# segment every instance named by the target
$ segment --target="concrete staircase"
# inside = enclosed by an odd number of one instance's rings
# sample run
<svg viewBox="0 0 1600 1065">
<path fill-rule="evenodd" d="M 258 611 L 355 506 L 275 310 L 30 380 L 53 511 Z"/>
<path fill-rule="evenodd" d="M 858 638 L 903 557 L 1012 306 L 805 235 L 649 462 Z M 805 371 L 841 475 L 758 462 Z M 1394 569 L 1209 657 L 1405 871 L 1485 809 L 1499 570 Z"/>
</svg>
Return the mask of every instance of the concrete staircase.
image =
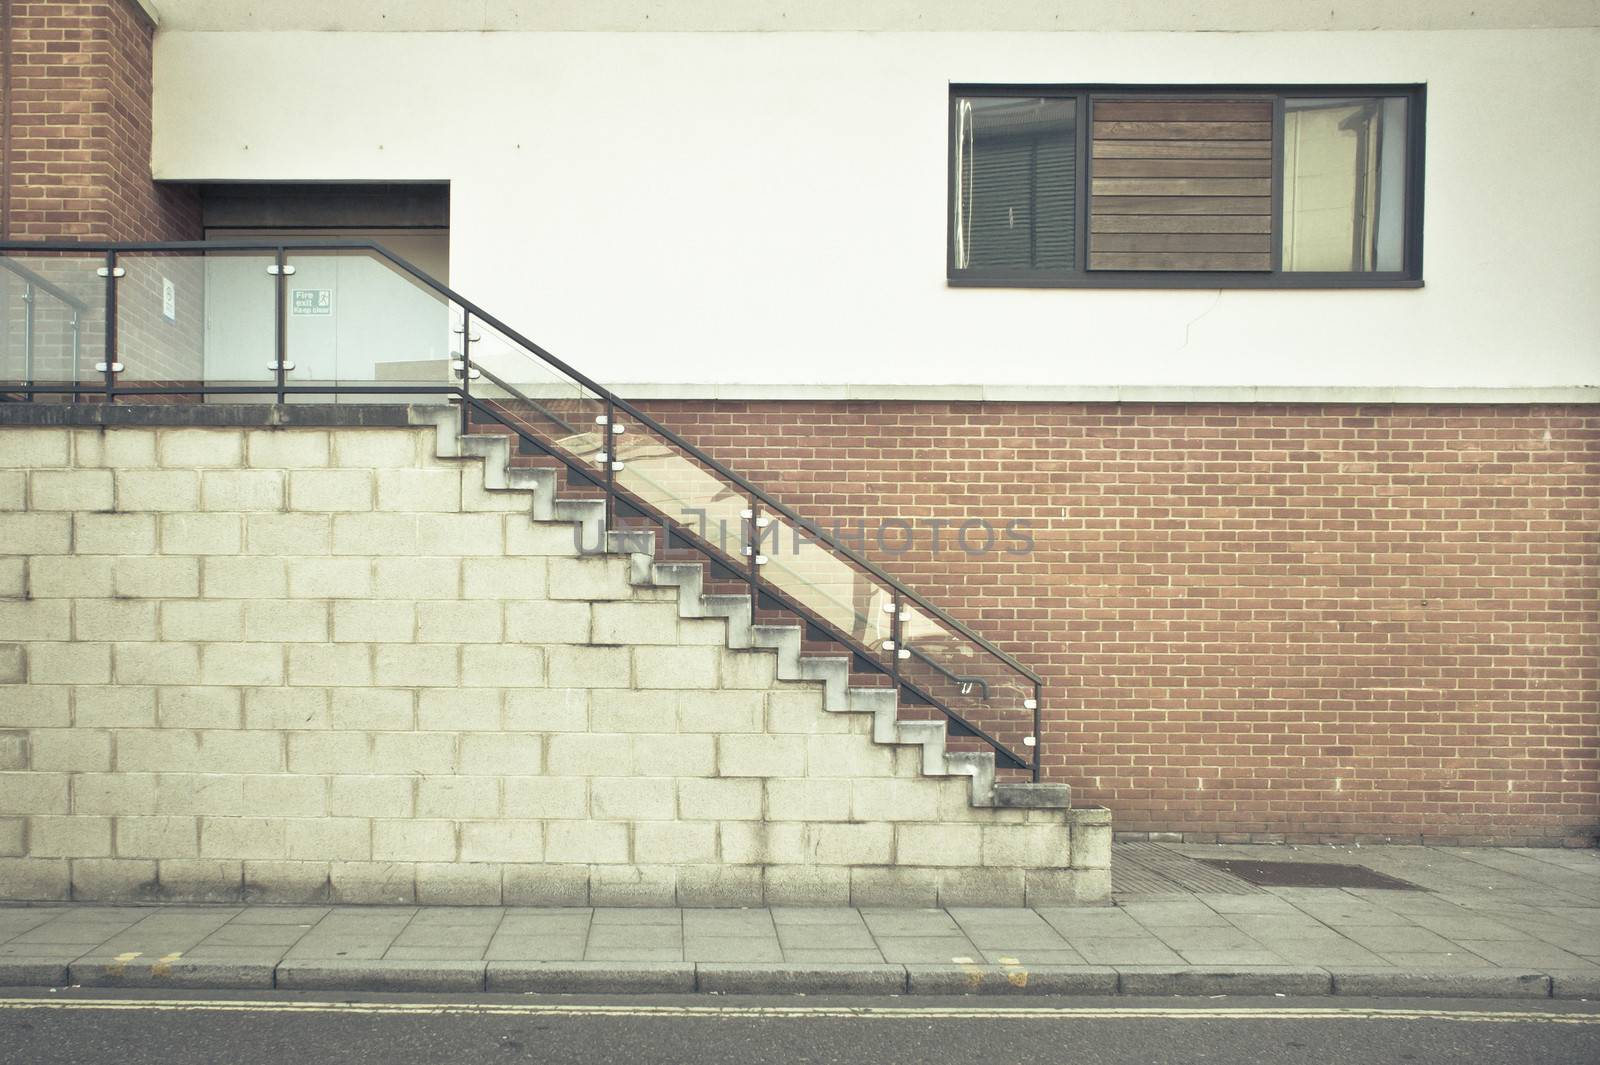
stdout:
<svg viewBox="0 0 1600 1065">
<path fill-rule="evenodd" d="M 674 590 L 681 619 L 723 618 L 727 623 L 726 646 L 730 649 L 774 653 L 777 680 L 822 684 L 826 713 L 871 715 L 871 739 L 876 744 L 919 747 L 922 775 L 930 777 L 966 777 L 973 808 L 1064 810 L 1071 806 L 1069 786 L 1061 783 L 997 782 L 994 752 L 948 750 L 948 727 L 944 720 L 900 720 L 897 689 L 851 685 L 849 656 L 809 656 L 802 653 L 803 629 L 798 625 L 756 624 L 748 595 L 705 594 L 705 567 L 699 563 L 660 563 L 654 559 L 655 537 L 605 531 L 605 501 L 591 498 L 563 498 L 557 495 L 562 473 L 557 468 L 512 465 L 513 437 L 505 433 L 460 434 L 460 413 L 452 407 L 411 407 L 411 424 L 434 427 L 436 456 L 441 459 L 481 459 L 484 489 L 494 492 L 526 492 L 529 496 L 529 514 L 532 521 L 573 523 L 577 542 L 594 551 L 628 556 L 630 582 L 638 588 Z"/>
</svg>

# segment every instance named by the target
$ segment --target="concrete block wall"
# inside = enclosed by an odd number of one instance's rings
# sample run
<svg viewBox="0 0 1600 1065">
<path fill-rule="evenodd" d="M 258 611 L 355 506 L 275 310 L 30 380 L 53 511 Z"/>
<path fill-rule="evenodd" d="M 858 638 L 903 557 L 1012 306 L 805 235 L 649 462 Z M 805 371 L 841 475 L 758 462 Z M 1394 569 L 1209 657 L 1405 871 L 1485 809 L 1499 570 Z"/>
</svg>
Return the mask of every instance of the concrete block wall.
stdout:
<svg viewBox="0 0 1600 1065">
<path fill-rule="evenodd" d="M 822 684 L 776 679 L 773 650 L 729 648 L 726 619 L 680 617 L 678 589 L 637 582 L 637 559 L 579 554 L 571 522 L 533 521 L 533 491 L 487 490 L 484 460 L 437 458 L 435 428 L 96 428 L 0 426 L 0 899 L 153 899 L 545 904 L 1015 904 L 1100 899 L 1108 889 L 1110 823 L 1104 812 L 973 807 L 969 777 L 925 776 L 922 747 L 874 742 L 871 714 L 825 712 Z"/>
</svg>

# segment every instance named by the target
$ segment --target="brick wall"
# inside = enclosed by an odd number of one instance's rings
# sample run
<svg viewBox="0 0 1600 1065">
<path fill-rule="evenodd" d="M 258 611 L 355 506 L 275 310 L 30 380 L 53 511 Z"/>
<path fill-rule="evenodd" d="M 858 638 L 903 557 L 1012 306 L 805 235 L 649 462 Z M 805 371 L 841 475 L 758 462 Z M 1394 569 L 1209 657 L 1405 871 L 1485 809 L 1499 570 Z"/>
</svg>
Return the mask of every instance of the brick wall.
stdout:
<svg viewBox="0 0 1600 1065">
<path fill-rule="evenodd" d="M 151 48 L 153 29 L 130 0 L 92 0 L 72 3 L 8 0 L 5 69 L 8 88 L 4 102 L 5 189 L 0 199 L 0 234 L 9 239 L 79 238 L 109 240 L 162 240 L 199 238 L 199 200 L 191 188 L 157 187 L 151 177 Z"/>
<path fill-rule="evenodd" d="M 867 553 L 1046 677 L 1046 778 L 1071 783 L 1075 800 L 1110 805 L 1119 831 L 1181 832 L 1193 839 L 1591 842 L 1600 819 L 1600 415 L 1596 407 L 1412 407 L 1046 404 L 653 402 L 650 412 L 807 515 L 868 523 Z M 955 545 L 957 525 L 970 518 L 1028 521 L 1035 545 L 1032 555 L 968 557 Z M 894 553 L 875 542 L 875 521 L 889 516 L 917 522 L 912 550 Z M 944 520 L 940 553 L 929 551 L 934 519 Z"/>
</svg>

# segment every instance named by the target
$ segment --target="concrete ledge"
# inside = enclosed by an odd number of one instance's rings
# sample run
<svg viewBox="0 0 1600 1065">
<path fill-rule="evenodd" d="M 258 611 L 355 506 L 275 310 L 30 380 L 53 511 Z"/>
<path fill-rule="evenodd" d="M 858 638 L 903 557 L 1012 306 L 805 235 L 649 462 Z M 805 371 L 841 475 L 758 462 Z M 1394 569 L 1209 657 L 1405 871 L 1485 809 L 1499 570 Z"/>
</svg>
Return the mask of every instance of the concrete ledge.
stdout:
<svg viewBox="0 0 1600 1065">
<path fill-rule="evenodd" d="M 1600 970 L 1558 970 L 1550 973 L 1552 997 L 1564 999 L 1589 999 L 1600 1000 Z"/>
<path fill-rule="evenodd" d="M 271 989 L 274 985 L 274 965 L 270 962 L 244 962 L 204 959 L 180 959 L 141 958 L 130 961 L 84 960 L 73 962 L 68 968 L 68 982 L 87 987 L 221 989 Z"/>
<path fill-rule="evenodd" d="M 12 957 L 0 959 L 0 987 L 21 987 L 58 986 L 68 983 L 68 963 L 53 960 Z"/>
<path fill-rule="evenodd" d="M 901 994 L 907 990 L 906 966 L 892 964 L 841 964 L 835 965 L 792 963 L 754 964 L 702 963 L 697 965 L 697 989 L 702 992 L 737 994 L 851 993 L 862 994 Z"/>
<path fill-rule="evenodd" d="M 1334 993 L 1329 971 L 1316 967 L 1277 966 L 1229 967 L 1117 966 L 1120 993 L 1126 995 L 1165 995 L 1188 996 L 1211 995 L 1255 995 L 1322 996 Z"/>
<path fill-rule="evenodd" d="M 1558 385 L 1523 387 L 1272 385 L 1081 385 L 1030 384 L 758 383 L 607 383 L 616 394 L 632 401 L 669 400 L 783 401 L 1079 403 L 1240 404 L 1476 405 L 1589 404 L 1600 402 L 1600 385 Z"/>
<path fill-rule="evenodd" d="M 1032 966 L 907 964 L 909 994 L 1046 995 L 1115 995 L 1118 988 L 1118 972 L 1112 967 L 1088 966 Z"/>
<path fill-rule="evenodd" d="M 674 993 L 692 993 L 697 982 L 693 963 L 663 962 L 572 962 L 506 961 L 488 963 L 485 978 L 486 990 L 500 992 L 576 993 L 609 994 Z"/>
<path fill-rule="evenodd" d="M 277 966 L 275 986 L 280 989 L 444 992 L 481 991 L 485 986 L 485 963 L 481 961 L 397 961 L 351 959 L 347 960 L 284 961 Z"/>
<path fill-rule="evenodd" d="M 1332 968 L 1333 994 L 1350 996 L 1405 996 L 1473 998 L 1550 998 L 1552 981 L 1549 975 L 1531 972 L 1498 969 L 1434 970 L 1429 969 L 1400 971 L 1375 968 Z"/>
<path fill-rule="evenodd" d="M 184 403 L 180 402 L 108 403 L 98 402 L 72 403 L 35 402 L 31 403 L 0 403 L 0 425 L 84 427 L 124 426 L 135 427 L 194 426 L 229 428 L 297 427 L 314 428 L 363 427 L 410 427 L 407 404 L 319 403 L 291 404 L 259 403 Z"/>
</svg>

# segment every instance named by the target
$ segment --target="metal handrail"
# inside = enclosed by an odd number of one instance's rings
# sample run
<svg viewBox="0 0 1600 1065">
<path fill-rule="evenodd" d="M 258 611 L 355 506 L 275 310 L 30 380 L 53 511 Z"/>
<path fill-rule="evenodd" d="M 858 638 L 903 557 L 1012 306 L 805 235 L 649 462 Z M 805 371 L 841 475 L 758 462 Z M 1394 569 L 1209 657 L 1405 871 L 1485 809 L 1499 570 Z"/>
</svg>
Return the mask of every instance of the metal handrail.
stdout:
<svg viewBox="0 0 1600 1065">
<path fill-rule="evenodd" d="M 20 272 L 27 268 L 6 261 L 4 255 L 20 252 L 103 254 L 107 289 L 106 395 L 159 393 L 171 389 L 115 388 L 115 280 L 117 255 L 124 253 L 156 253 L 257 251 L 272 253 L 276 259 L 279 349 L 276 385 L 243 389 L 210 388 L 184 389 L 190 394 L 228 391 L 277 392 L 280 398 L 305 389 L 288 384 L 282 346 L 286 254 L 295 251 L 365 252 L 378 256 L 462 310 L 465 333 L 470 335 L 470 318 L 481 320 L 538 360 L 605 401 L 608 411 L 621 411 L 745 493 L 754 507 L 759 504 L 791 521 L 810 538 L 827 546 L 893 591 L 897 599 L 894 614 L 898 626 L 901 600 L 914 604 L 1034 685 L 1034 743 L 1038 736 L 1039 675 L 823 529 L 635 406 L 378 242 L 317 239 L 138 242 L 0 241 L 0 261 Z M 468 373 L 488 373 L 469 363 L 467 335 L 463 336 L 461 388 L 442 386 L 433 390 L 470 397 Z M 418 388 L 373 386 L 366 388 L 344 386 L 343 391 L 400 392 L 423 391 Z M 496 385 L 537 406 L 537 401 L 489 373 Z M 44 386 L 29 391 L 95 392 L 76 384 L 69 389 Z M 81 309 L 85 306 L 68 294 L 41 287 Z M 615 489 L 607 475 L 608 514 Z M 758 574 L 752 572 L 752 601 L 758 594 Z M 1030 767 L 1038 779 L 1037 747 Z M 941 705 L 940 709 L 960 721 L 960 717 Z"/>
<path fill-rule="evenodd" d="M 0 267 L 18 275 L 28 283 L 40 289 L 79 313 L 86 312 L 88 305 L 34 271 L 16 262 L 0 257 Z"/>
</svg>

